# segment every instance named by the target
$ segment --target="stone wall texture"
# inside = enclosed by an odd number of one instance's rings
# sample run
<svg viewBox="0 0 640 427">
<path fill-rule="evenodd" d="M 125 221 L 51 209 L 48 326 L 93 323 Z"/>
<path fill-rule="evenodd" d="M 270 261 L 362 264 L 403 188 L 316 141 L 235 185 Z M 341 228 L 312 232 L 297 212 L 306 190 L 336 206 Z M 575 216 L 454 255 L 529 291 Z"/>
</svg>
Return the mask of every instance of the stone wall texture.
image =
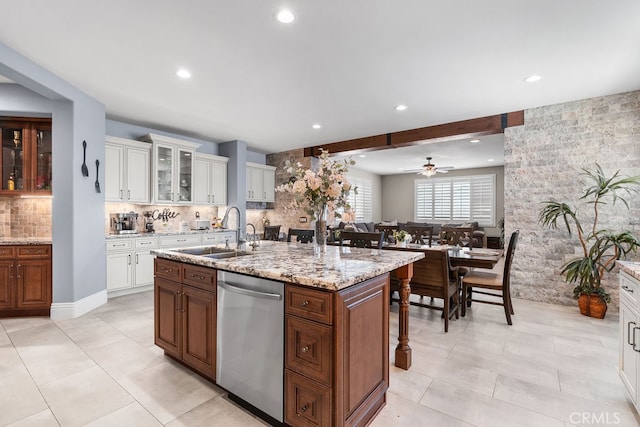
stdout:
<svg viewBox="0 0 640 427">
<path fill-rule="evenodd" d="M 538 221 L 540 209 L 545 200 L 554 199 L 565 202 L 574 207 L 579 206 L 579 216 L 584 228 L 592 223 L 593 210 L 579 199 L 584 191 L 586 180 L 581 174 L 583 168 L 593 169 L 596 161 L 608 175 L 620 170 L 622 175 L 640 175 L 640 91 L 626 93 L 525 110 L 525 125 L 505 130 L 505 229 L 507 238 L 513 230 L 520 229 L 520 237 L 512 267 L 512 295 L 517 298 L 569 305 L 577 304 L 572 297 L 573 284 L 566 283 L 560 273 L 563 264 L 581 253 L 577 237 L 568 235 L 566 228 L 550 230 L 542 227 Z M 636 236 L 640 235 L 640 194 L 628 196 L 630 210 L 622 203 L 608 204 L 599 211 L 599 228 L 632 231 Z M 613 297 L 609 308 L 618 309 L 617 268 L 604 280 L 604 285 Z M 630 260 L 639 260 L 638 255 L 634 255 Z"/>
</svg>

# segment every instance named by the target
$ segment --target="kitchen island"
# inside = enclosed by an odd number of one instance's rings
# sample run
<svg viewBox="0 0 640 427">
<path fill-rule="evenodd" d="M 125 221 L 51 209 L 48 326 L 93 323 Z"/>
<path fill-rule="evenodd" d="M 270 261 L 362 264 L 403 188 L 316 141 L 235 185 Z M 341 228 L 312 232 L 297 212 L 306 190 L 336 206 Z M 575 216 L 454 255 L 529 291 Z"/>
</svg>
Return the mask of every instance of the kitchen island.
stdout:
<svg viewBox="0 0 640 427">
<path fill-rule="evenodd" d="M 206 256 L 206 251 L 182 249 L 152 251 L 159 257 L 156 261 L 155 298 L 156 343 L 169 355 L 214 381 L 216 377 L 215 346 L 220 345 L 215 336 L 217 280 L 219 271 L 238 273 L 249 276 L 284 282 L 284 292 L 284 422 L 289 425 L 367 425 L 385 404 L 389 375 L 389 271 L 396 271 L 407 290 L 413 262 L 423 257 L 423 253 L 364 249 L 344 247 L 328 247 L 326 253 L 314 254 L 313 245 L 278 242 L 262 242 L 255 252 L 244 252 L 226 257 Z M 410 364 L 411 351 L 408 345 L 406 304 L 404 322 L 401 314 L 399 341 L 396 351 L 396 363 L 407 369 Z"/>
</svg>

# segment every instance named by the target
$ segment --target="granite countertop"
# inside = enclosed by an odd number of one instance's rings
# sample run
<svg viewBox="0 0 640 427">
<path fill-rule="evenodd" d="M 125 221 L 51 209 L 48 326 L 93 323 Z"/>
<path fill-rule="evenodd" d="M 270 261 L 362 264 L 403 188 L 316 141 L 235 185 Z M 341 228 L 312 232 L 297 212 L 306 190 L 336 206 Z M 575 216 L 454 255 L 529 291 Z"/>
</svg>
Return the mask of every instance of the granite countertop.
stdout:
<svg viewBox="0 0 640 427">
<path fill-rule="evenodd" d="M 640 262 L 624 261 L 616 261 L 616 264 L 621 268 L 619 269 L 623 271 L 638 280 L 640 280 Z"/>
<path fill-rule="evenodd" d="M 151 253 L 159 257 L 233 272 L 331 290 L 340 290 L 393 270 L 424 257 L 422 252 L 393 251 L 334 246 L 328 246 L 325 254 L 314 254 L 313 244 L 309 244 L 263 241 L 254 254 L 231 258 L 215 259 L 168 250 L 152 250 Z"/>
<path fill-rule="evenodd" d="M 179 235 L 207 234 L 213 233 L 228 232 L 235 232 L 237 229 L 214 229 L 210 230 L 191 230 L 184 232 L 157 232 L 151 233 L 143 232 L 135 234 L 108 234 L 104 237 L 109 240 L 114 239 L 121 239 L 143 237 L 156 237 Z"/>
<path fill-rule="evenodd" d="M 31 245 L 52 244 L 52 238 L 24 237 L 0 237 L 0 245 Z"/>
</svg>

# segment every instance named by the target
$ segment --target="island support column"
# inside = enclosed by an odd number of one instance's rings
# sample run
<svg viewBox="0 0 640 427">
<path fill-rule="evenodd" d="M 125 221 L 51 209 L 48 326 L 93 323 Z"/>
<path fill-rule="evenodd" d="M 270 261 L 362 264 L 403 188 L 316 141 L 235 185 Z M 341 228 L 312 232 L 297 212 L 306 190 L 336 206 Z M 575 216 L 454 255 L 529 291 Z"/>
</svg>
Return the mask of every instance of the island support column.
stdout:
<svg viewBox="0 0 640 427">
<path fill-rule="evenodd" d="M 395 350 L 395 366 L 403 369 L 408 370 L 411 365 L 411 349 L 409 345 L 409 339 L 408 335 L 409 327 L 409 313 L 410 281 L 413 275 L 413 262 L 396 270 L 396 274 L 399 280 L 399 294 L 400 298 L 399 305 L 399 327 L 398 344 Z"/>
</svg>

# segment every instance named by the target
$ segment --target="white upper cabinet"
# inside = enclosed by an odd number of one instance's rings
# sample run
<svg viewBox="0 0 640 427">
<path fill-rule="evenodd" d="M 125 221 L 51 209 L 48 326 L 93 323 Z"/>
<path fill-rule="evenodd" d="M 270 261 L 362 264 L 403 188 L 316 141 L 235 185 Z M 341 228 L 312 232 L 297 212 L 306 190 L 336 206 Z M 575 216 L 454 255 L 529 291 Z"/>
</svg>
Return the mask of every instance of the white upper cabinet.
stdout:
<svg viewBox="0 0 640 427">
<path fill-rule="evenodd" d="M 275 167 L 254 163 L 247 162 L 247 173 L 246 177 L 247 189 L 247 201 L 254 202 L 275 202 Z"/>
<path fill-rule="evenodd" d="M 107 136 L 105 147 L 105 200 L 112 202 L 143 203 L 150 203 L 150 162 L 151 144 L 130 140 L 122 138 Z"/>
<path fill-rule="evenodd" d="M 153 154 L 152 195 L 154 203 L 175 205 L 184 204 L 190 205 L 194 204 L 194 192 L 193 184 L 195 168 L 195 151 L 201 145 L 173 138 L 154 134 L 147 134 L 139 139 L 153 143 Z"/>
<path fill-rule="evenodd" d="M 198 153 L 196 153 L 194 180 L 194 203 L 197 205 L 226 205 L 227 197 L 227 165 L 228 159 L 224 157 Z"/>
</svg>

